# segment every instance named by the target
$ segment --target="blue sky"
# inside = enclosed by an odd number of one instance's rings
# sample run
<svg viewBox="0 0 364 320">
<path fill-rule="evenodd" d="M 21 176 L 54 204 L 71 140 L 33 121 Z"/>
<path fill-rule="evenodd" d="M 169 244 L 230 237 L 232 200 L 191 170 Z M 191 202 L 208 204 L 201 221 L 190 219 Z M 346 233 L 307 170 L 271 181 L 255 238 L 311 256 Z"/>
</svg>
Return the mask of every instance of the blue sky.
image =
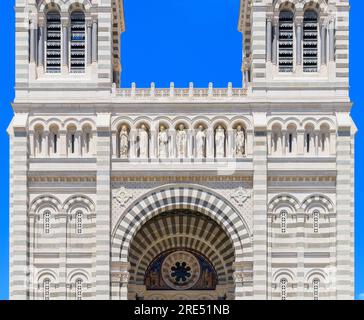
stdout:
<svg viewBox="0 0 364 320">
<path fill-rule="evenodd" d="M 224 87 L 230 81 L 235 86 L 241 86 L 241 36 L 237 29 L 239 0 L 124 0 L 125 6 L 126 30 L 122 37 L 122 86 L 130 87 L 131 82 L 136 82 L 138 87 L 147 87 L 153 80 L 158 87 L 167 87 L 172 80 L 179 87 L 187 87 L 189 82 L 193 81 L 197 87 L 207 87 L 208 82 L 213 82 L 215 86 Z M 0 300 L 8 298 L 8 211 L 9 195 L 8 188 L 9 174 L 8 164 L 9 160 L 8 141 L 6 129 L 13 115 L 10 104 L 13 99 L 14 75 L 14 1 L 0 1 L 1 11 L 0 27 L 1 33 L 0 68 L 0 168 L 1 172 L 0 185 Z M 351 76 L 351 98 L 354 103 L 352 115 L 359 129 L 356 142 L 356 295 L 364 300 L 364 232 L 360 232 L 364 226 L 364 218 L 362 214 L 364 205 L 364 197 L 360 197 L 364 190 L 364 168 L 360 161 L 364 152 L 364 117 L 361 113 L 364 93 L 362 86 L 362 54 L 364 50 L 361 21 L 364 4 L 363 0 L 351 0 L 351 54 L 350 58 Z"/>
</svg>

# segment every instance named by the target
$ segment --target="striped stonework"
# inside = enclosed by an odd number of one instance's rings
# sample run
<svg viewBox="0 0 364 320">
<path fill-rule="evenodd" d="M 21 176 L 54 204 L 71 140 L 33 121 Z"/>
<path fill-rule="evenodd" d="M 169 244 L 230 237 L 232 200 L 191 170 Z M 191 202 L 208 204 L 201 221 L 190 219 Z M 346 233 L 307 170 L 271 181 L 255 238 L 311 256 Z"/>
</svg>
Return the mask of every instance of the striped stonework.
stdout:
<svg viewBox="0 0 364 320">
<path fill-rule="evenodd" d="M 12 214 L 10 216 L 10 264 L 10 299 L 19 300 L 23 300 L 29 298 L 28 284 L 29 278 L 28 243 L 29 239 L 28 234 L 28 226 L 26 218 L 25 218 L 28 206 L 28 193 L 27 186 L 28 164 L 27 116 L 25 113 L 14 118 L 8 131 L 10 138 L 10 180 L 10 209 Z"/>
<path fill-rule="evenodd" d="M 254 121 L 255 129 L 253 163 L 254 161 L 253 196 L 253 213 L 254 235 L 253 253 L 254 259 L 254 291 L 253 295 L 254 299 L 267 299 L 267 175 L 267 141 L 266 130 L 266 118 L 265 114 L 255 114 Z"/>
<path fill-rule="evenodd" d="M 123 0 L 15 0 L 16 40 L 14 117 L 8 129 L 10 146 L 10 298 L 36 300 L 123 299 L 268 299 L 281 300 L 354 299 L 354 147 L 356 128 L 350 116 L 351 104 L 348 88 L 349 0 L 241 0 L 238 28 L 243 35 L 242 86 L 217 88 L 211 83 L 205 88 L 196 88 L 192 82 L 187 88 L 157 88 L 153 82 L 149 88 L 139 88 L 135 83 L 129 88 L 120 88 L 121 66 L 120 35 L 125 29 Z M 199 280 L 191 286 L 171 281 L 173 268 L 186 267 L 188 261 L 194 269 L 191 280 Z M 77 58 L 75 52 L 76 43 L 80 43 Z M 169 266 L 162 270 L 165 260 Z"/>
<path fill-rule="evenodd" d="M 110 152 L 111 136 L 109 129 L 110 123 L 110 114 L 98 114 L 97 131 L 97 161 L 96 204 L 97 209 L 96 216 L 96 267 L 96 298 L 101 300 L 110 298 L 110 238 L 111 232 L 110 227 L 111 205 L 110 207 L 111 199 L 110 180 L 111 158 Z"/>
<path fill-rule="evenodd" d="M 178 186 L 168 185 L 152 192 L 143 198 L 137 200 L 123 216 L 113 234 L 112 249 L 112 257 L 113 263 L 119 261 L 124 262 L 128 261 L 129 252 L 129 248 L 137 232 L 145 222 L 163 212 L 179 209 L 195 211 L 202 213 L 217 223 L 231 239 L 234 250 L 235 262 L 251 262 L 252 254 L 251 249 L 251 239 L 245 223 L 233 208 L 229 202 L 218 197 L 212 192 L 197 186 Z"/>
</svg>

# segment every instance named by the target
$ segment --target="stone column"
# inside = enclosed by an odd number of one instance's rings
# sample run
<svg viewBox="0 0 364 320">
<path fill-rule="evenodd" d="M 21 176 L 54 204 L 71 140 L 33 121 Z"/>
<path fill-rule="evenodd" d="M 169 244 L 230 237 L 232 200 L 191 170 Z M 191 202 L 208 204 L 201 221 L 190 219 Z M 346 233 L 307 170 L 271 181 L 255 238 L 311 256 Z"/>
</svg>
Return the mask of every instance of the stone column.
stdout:
<svg viewBox="0 0 364 320">
<path fill-rule="evenodd" d="M 195 154 L 193 146 L 193 141 L 195 133 L 194 129 L 188 129 L 187 132 L 187 140 L 188 138 L 187 145 L 187 157 L 190 159 L 194 159 L 195 155 Z"/>
<path fill-rule="evenodd" d="M 69 25 L 69 21 L 67 20 L 62 20 L 62 64 L 64 71 L 68 71 L 68 64 L 69 58 L 68 51 Z"/>
<path fill-rule="evenodd" d="M 29 61 L 30 63 L 34 63 L 36 62 L 36 58 L 37 38 L 37 26 L 35 20 L 32 19 L 30 22 L 30 29 L 29 34 L 30 40 L 29 38 L 30 51 L 29 49 L 30 53 Z"/>
<path fill-rule="evenodd" d="M 168 149 L 168 158 L 171 159 L 176 158 L 177 156 L 176 135 L 176 131 L 174 128 L 170 128 L 168 131 L 169 137 L 170 137 L 169 142 Z"/>
<path fill-rule="evenodd" d="M 156 159 L 158 156 L 158 129 L 155 129 L 153 125 L 151 126 L 150 137 L 149 156 L 152 159 Z"/>
<path fill-rule="evenodd" d="M 10 208 L 9 206 L 10 215 L 9 246 L 10 244 L 9 286 L 9 296 L 10 300 L 27 300 L 29 292 L 29 276 L 33 270 L 29 268 L 28 243 L 29 239 L 27 218 L 28 206 L 28 185 L 27 181 L 28 169 L 28 141 L 27 130 L 28 114 L 15 114 L 8 131 L 10 139 Z"/>
<path fill-rule="evenodd" d="M 67 157 L 68 153 L 68 145 L 67 136 L 67 132 L 65 129 L 61 129 L 60 131 L 59 129 L 59 148 L 58 146 L 60 157 L 65 158 L 63 157 Z"/>
<path fill-rule="evenodd" d="M 329 24 L 329 61 L 332 62 L 335 60 L 335 31 L 334 22 L 332 19 Z"/>
<path fill-rule="evenodd" d="M 305 154 L 305 142 L 304 144 L 305 138 L 305 131 L 303 130 L 297 130 L 297 155 L 302 156 Z"/>
<path fill-rule="evenodd" d="M 296 62 L 298 66 L 301 66 L 302 64 L 302 47 L 303 43 L 302 34 L 302 19 L 297 19 L 296 22 Z"/>
<path fill-rule="evenodd" d="M 96 19 L 95 18 L 92 22 L 92 61 L 93 63 L 98 61 L 98 24 Z"/>
<path fill-rule="evenodd" d="M 110 228 L 111 220 L 111 158 L 111 138 L 110 123 L 111 115 L 108 113 L 97 113 L 97 137 L 96 160 L 96 168 L 97 172 L 96 183 L 96 271 L 96 299 L 101 300 L 108 300 L 110 297 L 110 272 L 111 232 Z"/>
<path fill-rule="evenodd" d="M 273 40 L 272 59 L 272 63 L 276 65 L 278 60 L 277 58 L 278 46 L 278 37 L 279 33 L 278 26 L 278 22 L 276 18 L 273 23 L 274 23 L 273 30 Z"/>
<path fill-rule="evenodd" d="M 43 132 L 42 147 L 42 153 L 43 157 L 49 157 L 50 153 L 50 133 L 49 131 L 45 131 Z"/>
<path fill-rule="evenodd" d="M 253 249 L 253 259 L 254 263 L 253 270 L 253 295 L 254 299 L 263 300 L 267 299 L 267 214 L 268 210 L 267 205 L 267 125 L 266 113 L 253 113 L 254 123 L 254 133 L 253 164 L 253 232 L 254 236 Z"/>
<path fill-rule="evenodd" d="M 271 155 L 272 151 L 272 131 L 270 130 L 268 131 L 267 132 L 267 149 L 268 147 L 267 154 L 270 155 Z"/>
<path fill-rule="evenodd" d="M 87 21 L 87 63 L 89 66 L 92 62 L 92 23 L 91 21 Z"/>
<path fill-rule="evenodd" d="M 253 267 L 250 262 L 240 261 L 242 262 L 234 262 L 234 270 L 233 277 L 235 285 L 235 300 L 249 300 L 252 298 L 251 295 L 253 283 Z"/>
<path fill-rule="evenodd" d="M 129 157 L 130 159 L 134 159 L 137 158 L 137 138 L 138 130 L 136 129 L 131 129 L 130 131 L 129 138 L 130 144 Z"/>
<path fill-rule="evenodd" d="M 227 135 L 226 152 L 226 156 L 227 158 L 231 158 L 235 157 L 235 153 L 234 138 L 234 133 L 235 133 L 234 129 L 228 129 L 227 131 Z"/>
<path fill-rule="evenodd" d="M 38 64 L 39 66 L 43 66 L 44 64 L 44 53 L 45 35 L 45 28 L 43 20 L 39 25 L 39 29 L 38 46 Z"/>
<path fill-rule="evenodd" d="M 325 26 L 322 21 L 320 31 L 321 55 L 321 65 L 326 65 L 327 61 L 326 45 L 326 26 Z"/>
<path fill-rule="evenodd" d="M 212 128 L 208 128 L 206 131 L 207 136 L 206 139 L 206 158 L 209 159 L 214 159 L 215 153 L 214 136 L 214 131 Z"/>
<path fill-rule="evenodd" d="M 270 62 L 272 58 L 272 19 L 270 18 L 268 18 L 266 24 L 266 32 L 267 36 L 266 49 L 266 53 L 267 55 L 266 60 Z"/>
<path fill-rule="evenodd" d="M 288 140 L 287 137 L 287 132 L 286 130 L 282 130 L 282 155 L 284 156 L 288 153 L 287 146 L 288 145 L 287 140 Z"/>
<path fill-rule="evenodd" d="M 114 262 L 112 263 L 111 278 L 111 286 L 112 300 L 127 300 L 128 290 L 127 286 L 130 278 L 129 269 L 130 268 L 129 263 L 125 262 Z"/>
</svg>

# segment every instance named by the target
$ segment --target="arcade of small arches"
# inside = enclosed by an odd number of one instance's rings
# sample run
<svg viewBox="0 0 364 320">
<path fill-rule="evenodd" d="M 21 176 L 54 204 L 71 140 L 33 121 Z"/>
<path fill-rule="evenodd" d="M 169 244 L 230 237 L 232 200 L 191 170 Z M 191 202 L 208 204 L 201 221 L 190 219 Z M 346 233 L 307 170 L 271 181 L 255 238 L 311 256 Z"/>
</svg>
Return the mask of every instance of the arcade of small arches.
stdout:
<svg viewBox="0 0 364 320">
<path fill-rule="evenodd" d="M 140 159 L 157 158 L 164 159 L 183 158 L 187 159 L 220 158 L 242 158 L 252 156 L 254 135 L 250 122 L 246 119 L 236 119 L 232 121 L 225 119 L 216 119 L 212 120 L 203 118 L 192 121 L 188 119 L 182 119 L 172 122 L 167 119 L 159 119 L 155 121 L 144 119 L 133 121 L 126 119 L 115 120 L 112 126 L 112 158 L 129 159 Z M 336 152 L 336 132 L 332 119 L 307 119 L 302 122 L 294 120 L 271 119 L 268 124 L 267 131 L 267 147 L 269 156 L 334 156 Z M 46 121 L 34 119 L 29 133 L 30 145 L 30 154 L 35 158 L 54 157 L 95 157 L 96 129 L 93 121 L 86 120 L 80 121 L 71 119 L 62 124 L 57 121 Z"/>
<path fill-rule="evenodd" d="M 52 236 L 59 231 L 61 218 L 66 216 L 66 230 L 64 230 L 67 234 L 77 238 L 79 235 L 81 238 L 85 231 L 89 232 L 89 227 L 95 223 L 95 206 L 92 200 L 83 195 L 75 195 L 67 199 L 63 204 L 55 196 L 49 195 L 44 195 L 36 198 L 31 202 L 29 217 L 31 222 L 31 233 L 36 235 L 35 240 L 42 237 Z"/>
<path fill-rule="evenodd" d="M 321 228 L 326 233 L 330 220 L 335 218 L 334 206 L 331 200 L 327 196 L 319 194 L 315 195 L 311 195 L 307 197 L 300 203 L 294 196 L 281 194 L 272 199 L 268 207 L 268 216 L 271 222 L 270 224 L 276 233 L 278 228 L 280 234 L 291 234 L 297 232 L 297 228 L 296 224 L 298 216 L 301 215 L 305 222 L 305 227 L 304 225 L 306 235 L 310 235 L 320 233 Z"/>
</svg>

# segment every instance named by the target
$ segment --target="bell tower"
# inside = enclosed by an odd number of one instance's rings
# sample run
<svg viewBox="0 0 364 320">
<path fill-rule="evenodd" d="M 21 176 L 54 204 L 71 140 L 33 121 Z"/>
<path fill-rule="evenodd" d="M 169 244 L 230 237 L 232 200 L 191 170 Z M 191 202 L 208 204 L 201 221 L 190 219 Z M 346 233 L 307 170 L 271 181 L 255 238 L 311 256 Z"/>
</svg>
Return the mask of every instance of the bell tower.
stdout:
<svg viewBox="0 0 364 320">
<path fill-rule="evenodd" d="M 123 7 L 121 0 L 93 1 L 89 0 L 79 1 L 75 0 L 65 1 L 30 0 L 16 0 L 16 11 L 16 99 L 25 97 L 46 96 L 50 99 L 57 99 L 69 97 L 79 98 L 86 91 L 88 97 L 98 95 L 102 91 L 109 91 L 113 83 L 119 86 L 121 69 L 120 58 L 120 33 L 124 30 Z M 68 95 L 63 95 L 66 90 Z"/>
<path fill-rule="evenodd" d="M 314 91 L 319 97 L 323 94 L 335 95 L 336 98 L 344 99 L 348 97 L 348 49 L 349 1 L 325 0 L 311 1 L 307 0 L 266 0 L 262 1 L 250 0 L 243 0 L 241 4 L 241 12 L 239 28 L 243 34 L 244 44 L 244 52 L 243 73 L 245 85 L 249 87 L 258 95 L 274 95 L 283 89 L 289 95 L 303 94 L 308 91 L 311 98 Z"/>
</svg>

